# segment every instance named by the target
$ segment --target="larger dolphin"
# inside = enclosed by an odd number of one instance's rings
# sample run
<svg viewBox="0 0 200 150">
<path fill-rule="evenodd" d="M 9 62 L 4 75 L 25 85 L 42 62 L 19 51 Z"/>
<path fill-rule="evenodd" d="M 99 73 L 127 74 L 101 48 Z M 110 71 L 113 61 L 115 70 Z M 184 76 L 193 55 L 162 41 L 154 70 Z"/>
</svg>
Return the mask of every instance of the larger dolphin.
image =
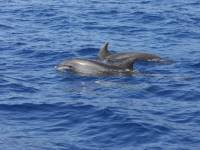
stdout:
<svg viewBox="0 0 200 150">
<path fill-rule="evenodd" d="M 108 62 L 118 62 L 123 61 L 129 59 L 131 59 L 135 61 L 139 60 L 140 61 L 153 61 L 157 62 L 161 61 L 161 58 L 158 56 L 153 54 L 137 52 L 133 52 L 117 53 L 113 53 L 109 52 L 108 48 L 108 44 L 110 43 L 106 42 L 100 50 L 98 54 L 98 56 L 100 60 L 104 60 Z"/>
<path fill-rule="evenodd" d="M 117 63 L 113 64 L 108 64 L 97 60 L 83 59 L 74 59 L 70 60 L 67 60 L 57 66 L 56 69 L 60 71 L 66 71 L 64 70 L 71 71 L 77 73 L 81 75 L 88 76 L 92 76 L 117 75 L 131 75 L 134 73 L 133 69 L 133 65 L 134 61 L 132 59 L 128 59 L 122 62 Z"/>
</svg>

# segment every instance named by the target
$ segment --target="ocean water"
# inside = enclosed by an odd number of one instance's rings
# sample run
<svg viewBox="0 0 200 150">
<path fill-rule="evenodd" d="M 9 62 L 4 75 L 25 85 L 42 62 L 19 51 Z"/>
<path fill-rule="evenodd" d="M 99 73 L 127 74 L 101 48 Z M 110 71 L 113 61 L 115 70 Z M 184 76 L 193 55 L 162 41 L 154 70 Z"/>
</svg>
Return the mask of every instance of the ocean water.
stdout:
<svg viewBox="0 0 200 150">
<path fill-rule="evenodd" d="M 0 0 L 0 7 L 0 137 L 0 149 L 5 150 L 133 150 L 200 150 L 200 144 L 200 27 L 200 2 L 196 0 L 187 1 L 183 0 L 164 1 L 142 0 L 50 0 L 46 1 L 38 0 Z M 55 70 L 54 66 L 66 59 L 79 58 L 95 58 L 100 47 L 107 41 L 111 44 L 109 49 L 116 52 L 139 51 L 152 53 L 174 61 L 174 63 L 167 65 L 161 65 L 150 63 L 139 63 L 134 65 L 135 69 L 145 74 L 128 77 L 85 77 L 70 73 L 61 73 Z"/>
</svg>

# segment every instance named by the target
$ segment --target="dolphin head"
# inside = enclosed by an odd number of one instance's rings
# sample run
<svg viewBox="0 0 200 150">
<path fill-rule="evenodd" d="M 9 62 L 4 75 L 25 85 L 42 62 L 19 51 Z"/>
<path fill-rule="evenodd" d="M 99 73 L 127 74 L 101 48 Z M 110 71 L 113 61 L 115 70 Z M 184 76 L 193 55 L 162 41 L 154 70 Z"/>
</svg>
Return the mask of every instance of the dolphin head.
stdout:
<svg viewBox="0 0 200 150">
<path fill-rule="evenodd" d="M 60 64 L 56 67 L 57 70 L 62 72 L 66 71 L 70 71 L 84 74 L 97 74 L 99 72 L 103 72 L 103 71 L 108 69 L 107 65 L 105 65 L 105 64 L 94 60 L 84 59 L 80 59 L 76 58 L 78 59 L 67 60 Z"/>
<path fill-rule="evenodd" d="M 74 62 L 73 60 L 67 60 L 69 61 L 65 61 L 57 66 L 55 68 L 59 71 L 73 70 Z"/>
</svg>

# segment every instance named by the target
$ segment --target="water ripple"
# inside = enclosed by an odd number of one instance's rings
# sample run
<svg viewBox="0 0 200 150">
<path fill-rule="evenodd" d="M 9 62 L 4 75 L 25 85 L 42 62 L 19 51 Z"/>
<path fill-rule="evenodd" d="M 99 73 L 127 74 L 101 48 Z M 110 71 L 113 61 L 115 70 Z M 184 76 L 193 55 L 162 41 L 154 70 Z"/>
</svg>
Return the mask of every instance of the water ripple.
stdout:
<svg viewBox="0 0 200 150">
<path fill-rule="evenodd" d="M 134 1 L 106 0 L 99 1 L 95 0 L 85 1 L 72 0 L 64 1 L 53 0 L 45 1 L 36 0 L 28 1 L 9 0 L 0 2 L 0 53 L 0 116 L 1 120 L 0 131 L 0 139 L 1 149 L 78 149 L 82 150 L 139 149 L 199 149 L 200 145 L 199 124 L 199 99 L 200 87 L 199 36 L 200 30 L 199 1 L 195 0 L 189 1 L 162 1 L 138 0 Z M 106 40 L 110 43 L 109 49 L 116 52 L 139 51 L 157 54 L 173 62 L 166 65 L 139 62 L 133 67 L 142 74 L 130 77 L 85 77 L 70 73 L 60 73 L 53 68 L 63 60 L 77 58 L 96 58 L 99 49 Z"/>
</svg>

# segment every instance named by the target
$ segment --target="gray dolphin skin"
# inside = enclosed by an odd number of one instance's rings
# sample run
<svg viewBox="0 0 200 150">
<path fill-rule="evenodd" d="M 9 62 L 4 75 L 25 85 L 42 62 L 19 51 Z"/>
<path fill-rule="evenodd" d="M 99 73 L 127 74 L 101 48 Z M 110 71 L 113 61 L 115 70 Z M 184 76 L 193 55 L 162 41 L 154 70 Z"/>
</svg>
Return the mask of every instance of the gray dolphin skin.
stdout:
<svg viewBox="0 0 200 150">
<path fill-rule="evenodd" d="M 152 54 L 146 53 L 134 52 L 118 53 L 111 54 L 108 49 L 108 44 L 110 43 L 106 42 L 100 50 L 98 54 L 99 59 L 102 60 L 109 62 L 114 62 L 118 61 L 116 62 L 122 61 L 127 59 L 131 59 L 135 61 L 152 61 L 157 62 L 161 61 L 161 58 L 159 56 Z"/>
<path fill-rule="evenodd" d="M 77 58 L 69 60 L 67 60 L 57 66 L 56 69 L 60 71 L 70 71 L 85 76 L 98 76 L 119 75 L 129 75 L 138 74 L 133 68 L 133 64 L 138 61 L 145 61 L 162 62 L 163 60 L 158 56 L 153 54 L 136 52 L 118 53 L 116 53 L 112 54 L 112 53 L 108 51 L 108 41 L 100 50 L 98 54 L 99 59 L 81 59 Z M 168 61 L 163 61 L 166 62 Z"/>
<path fill-rule="evenodd" d="M 119 63 L 115 63 L 114 65 L 101 62 L 97 60 L 81 59 L 73 59 L 71 60 L 67 60 L 57 66 L 56 69 L 60 71 L 69 71 L 77 73 L 82 75 L 89 76 L 95 76 L 114 75 L 130 75 L 134 74 L 133 67 L 133 63 L 135 62 L 131 59 L 128 59 L 125 61 Z"/>
</svg>

